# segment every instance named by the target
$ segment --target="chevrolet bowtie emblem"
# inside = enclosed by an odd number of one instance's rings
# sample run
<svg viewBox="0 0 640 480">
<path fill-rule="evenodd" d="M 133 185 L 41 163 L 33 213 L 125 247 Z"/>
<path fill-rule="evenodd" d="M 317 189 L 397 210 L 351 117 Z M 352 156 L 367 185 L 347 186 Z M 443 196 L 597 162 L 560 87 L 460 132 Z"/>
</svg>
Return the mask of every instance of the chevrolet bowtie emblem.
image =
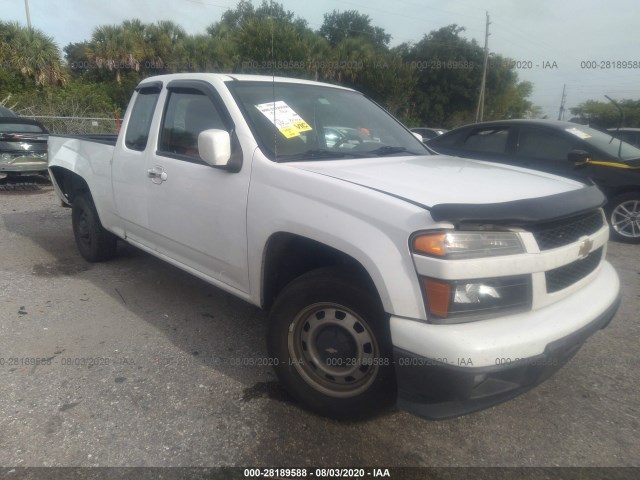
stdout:
<svg viewBox="0 0 640 480">
<path fill-rule="evenodd" d="M 578 254 L 579 258 L 582 259 L 587 257 L 591 251 L 593 247 L 593 242 L 592 240 L 587 238 L 587 239 L 583 240 L 580 246 Z"/>
</svg>

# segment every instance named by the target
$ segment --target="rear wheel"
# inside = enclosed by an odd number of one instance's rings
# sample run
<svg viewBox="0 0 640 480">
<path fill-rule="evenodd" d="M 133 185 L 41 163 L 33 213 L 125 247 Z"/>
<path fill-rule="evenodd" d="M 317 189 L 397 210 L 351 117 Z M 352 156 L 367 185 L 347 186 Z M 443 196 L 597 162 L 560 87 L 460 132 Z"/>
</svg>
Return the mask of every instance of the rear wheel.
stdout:
<svg viewBox="0 0 640 480">
<path fill-rule="evenodd" d="M 611 226 L 611 237 L 616 240 L 629 243 L 640 243 L 640 192 L 631 192 L 612 198 L 607 205 L 607 214 L 609 222 Z"/>
<path fill-rule="evenodd" d="M 270 313 L 269 348 L 278 376 L 288 392 L 305 406 L 323 415 L 345 419 L 369 416 L 389 406 L 395 398 L 395 385 L 390 337 L 384 312 L 377 297 L 362 285 L 363 281 L 339 268 L 323 268 L 304 275 L 287 286 L 278 297 Z"/>
<path fill-rule="evenodd" d="M 117 244 L 117 237 L 103 228 L 93 201 L 89 194 L 84 193 L 75 197 L 72 206 L 72 222 L 74 235 L 77 246 L 83 258 L 90 262 L 99 262 L 109 260 L 115 256 Z"/>
</svg>

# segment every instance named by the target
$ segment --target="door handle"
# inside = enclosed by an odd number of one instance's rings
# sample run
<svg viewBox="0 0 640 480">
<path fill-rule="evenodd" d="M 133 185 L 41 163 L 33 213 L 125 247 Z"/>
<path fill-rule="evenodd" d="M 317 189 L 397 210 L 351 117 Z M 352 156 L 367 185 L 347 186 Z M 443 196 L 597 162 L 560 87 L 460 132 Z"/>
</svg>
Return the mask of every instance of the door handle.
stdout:
<svg viewBox="0 0 640 480">
<path fill-rule="evenodd" d="M 167 180 L 168 177 L 166 172 L 164 171 L 163 167 L 157 166 L 147 170 L 147 176 L 151 178 L 153 183 L 159 184 Z"/>
</svg>

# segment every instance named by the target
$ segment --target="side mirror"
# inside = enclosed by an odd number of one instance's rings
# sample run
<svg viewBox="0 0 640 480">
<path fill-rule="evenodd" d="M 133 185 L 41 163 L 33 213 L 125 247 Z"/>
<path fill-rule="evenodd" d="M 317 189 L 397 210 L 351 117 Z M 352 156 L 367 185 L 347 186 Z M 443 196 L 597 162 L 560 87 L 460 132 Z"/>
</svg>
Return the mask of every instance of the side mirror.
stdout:
<svg viewBox="0 0 640 480">
<path fill-rule="evenodd" d="M 215 167 L 226 167 L 231 157 L 231 138 L 227 131 L 215 129 L 209 129 L 201 132 L 198 136 L 198 147 L 200 157 L 208 164 Z"/>
<path fill-rule="evenodd" d="M 575 164 L 579 164 L 586 163 L 589 158 L 590 158 L 589 153 L 583 150 L 573 150 L 568 153 L 568 161 Z"/>
<path fill-rule="evenodd" d="M 419 135 L 421 134 L 415 132 L 411 132 L 414 136 L 415 137 L 420 141 L 422 142 L 424 141 L 422 135 Z"/>
</svg>

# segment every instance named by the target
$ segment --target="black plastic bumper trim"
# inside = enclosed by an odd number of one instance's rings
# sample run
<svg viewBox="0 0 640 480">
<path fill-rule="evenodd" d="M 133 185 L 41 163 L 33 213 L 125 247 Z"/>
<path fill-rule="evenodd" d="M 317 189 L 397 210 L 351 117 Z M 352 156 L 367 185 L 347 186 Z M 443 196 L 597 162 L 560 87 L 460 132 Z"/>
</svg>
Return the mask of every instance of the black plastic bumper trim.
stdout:
<svg viewBox="0 0 640 480">
<path fill-rule="evenodd" d="M 601 315 L 585 326 L 571 334 L 548 344 L 542 354 L 505 365 L 497 365 L 485 367 L 463 367 L 440 362 L 413 354 L 400 348 L 394 347 L 394 357 L 398 391 L 397 403 L 398 407 L 418 416 L 436 420 L 460 416 L 492 406 L 518 396 L 546 380 L 570 360 L 577 352 L 588 337 L 608 325 L 615 315 L 620 305 L 620 295 Z"/>
</svg>

